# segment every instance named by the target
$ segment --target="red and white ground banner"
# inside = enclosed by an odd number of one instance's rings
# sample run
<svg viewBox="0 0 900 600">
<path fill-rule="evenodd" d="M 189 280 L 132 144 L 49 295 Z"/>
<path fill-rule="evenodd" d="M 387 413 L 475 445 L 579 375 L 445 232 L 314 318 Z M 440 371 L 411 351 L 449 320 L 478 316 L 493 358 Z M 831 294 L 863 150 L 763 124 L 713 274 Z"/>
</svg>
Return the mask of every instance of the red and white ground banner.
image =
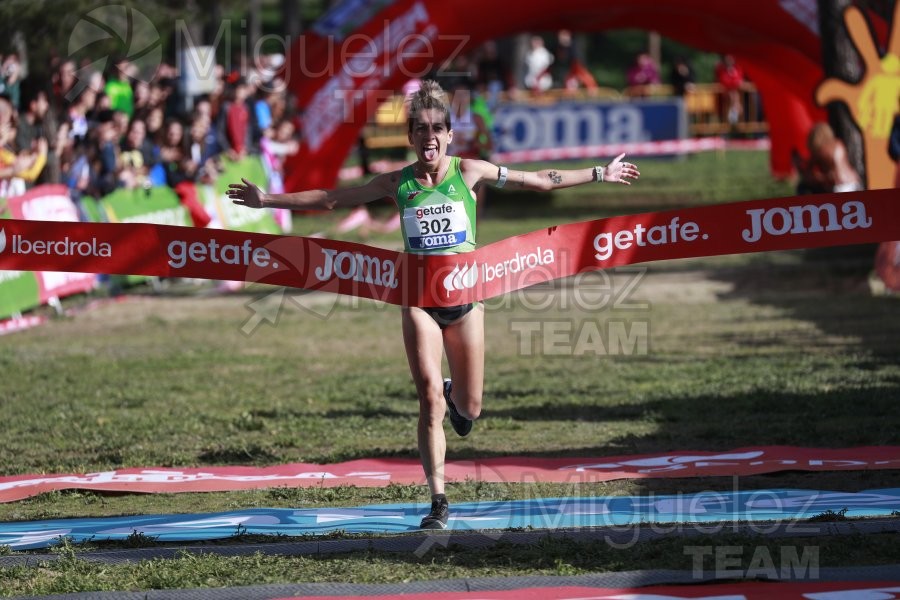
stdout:
<svg viewBox="0 0 900 600">
<path fill-rule="evenodd" d="M 881 600 L 900 599 L 900 581 L 874 582 L 829 582 L 804 581 L 787 583 L 747 582 L 740 583 L 637 587 L 629 588 L 568 587 L 534 587 L 514 590 L 486 591 L 416 593 L 414 597 L 423 600 L 686 600 Z M 409 600 L 413 595 L 401 594 L 378 595 L 379 600 Z M 334 596 L 304 596 L 304 600 L 331 600 Z M 281 600 L 296 600 L 300 597 L 278 599 Z"/>
<path fill-rule="evenodd" d="M 580 483 L 642 478 L 673 478 L 727 476 L 746 476 L 790 470 L 803 471 L 850 471 L 900 469 L 900 447 L 889 446 L 830 449 L 773 446 L 741 448 L 722 452 L 703 452 L 681 451 L 655 454 L 590 458 L 547 458 L 509 457 L 467 461 L 447 461 L 444 474 L 448 481 L 478 481 L 498 483 L 531 483 L 535 482 Z M 264 467 L 132 468 L 84 474 L 22 475 L 0 477 L 0 502 L 11 502 L 54 490 L 75 489 L 116 492 L 164 493 L 219 491 L 281 487 L 332 487 L 342 485 L 377 487 L 392 484 L 424 484 L 425 480 L 420 461 L 416 459 L 363 459 L 334 464 L 297 463 Z"/>
<path fill-rule="evenodd" d="M 3 335 L 20 331 L 41 325 L 47 321 L 46 317 L 38 315 L 25 315 L 27 316 L 15 317 L 3 320 L 0 320 L 0 335 Z"/>
<path fill-rule="evenodd" d="M 404 253 L 353 243 L 323 239 L 145 224 L 69 223 L 7 219 L 0 224 L 0 270 L 85 272 L 148 275 L 256 282 L 363 297 L 405 306 L 453 306 L 499 296 L 525 287 L 589 271 L 658 260 L 882 242 L 900 239 L 900 206 L 896 189 L 780 198 L 622 216 L 555 226 L 490 244 L 468 254 L 435 256 Z"/>
</svg>

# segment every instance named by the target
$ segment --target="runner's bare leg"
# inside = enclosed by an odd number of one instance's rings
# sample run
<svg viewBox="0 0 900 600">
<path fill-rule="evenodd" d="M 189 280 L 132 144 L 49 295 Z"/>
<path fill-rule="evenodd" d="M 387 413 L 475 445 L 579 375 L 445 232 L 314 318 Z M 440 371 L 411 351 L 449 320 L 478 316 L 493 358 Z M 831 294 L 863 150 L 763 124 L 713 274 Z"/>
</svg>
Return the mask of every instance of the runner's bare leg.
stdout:
<svg viewBox="0 0 900 600">
<path fill-rule="evenodd" d="M 446 352 L 453 386 L 451 398 L 458 412 L 464 417 L 472 420 L 477 419 L 481 412 L 484 377 L 484 304 L 478 303 L 469 313 L 443 330 L 444 348 Z"/>
<path fill-rule="evenodd" d="M 441 330 L 432 317 L 417 307 L 405 307 L 401 309 L 403 337 L 411 373 L 416 387 L 419 400 L 418 445 L 422 463 L 430 490 L 432 495 L 444 493 L 444 466 L 446 450 L 446 440 L 443 428 L 443 421 L 446 411 L 446 405 L 443 394 L 442 360 L 443 352 Z"/>
</svg>

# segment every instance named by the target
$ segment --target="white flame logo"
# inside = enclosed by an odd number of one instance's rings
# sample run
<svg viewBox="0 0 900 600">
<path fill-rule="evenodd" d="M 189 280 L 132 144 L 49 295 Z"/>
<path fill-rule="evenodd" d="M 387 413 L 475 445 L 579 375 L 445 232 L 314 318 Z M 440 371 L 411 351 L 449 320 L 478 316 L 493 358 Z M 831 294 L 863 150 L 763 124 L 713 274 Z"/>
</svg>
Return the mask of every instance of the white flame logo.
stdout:
<svg viewBox="0 0 900 600">
<path fill-rule="evenodd" d="M 462 268 L 458 265 L 444 278 L 443 284 L 448 293 L 455 291 L 459 291 L 473 287 L 477 283 L 478 275 L 477 262 L 469 266 L 467 262 Z"/>
<path fill-rule="evenodd" d="M 5 252 L 6 244 L 6 238 L 5 229 L 0 229 L 0 252 L 1 254 L 4 250 Z"/>
</svg>

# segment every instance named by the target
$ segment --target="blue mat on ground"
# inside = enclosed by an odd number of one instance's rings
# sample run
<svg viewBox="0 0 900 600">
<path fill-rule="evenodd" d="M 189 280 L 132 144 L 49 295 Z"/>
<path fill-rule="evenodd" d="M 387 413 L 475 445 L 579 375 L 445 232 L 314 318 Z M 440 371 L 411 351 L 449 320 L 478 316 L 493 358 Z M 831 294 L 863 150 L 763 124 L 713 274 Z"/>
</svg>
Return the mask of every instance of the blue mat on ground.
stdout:
<svg viewBox="0 0 900 600">
<path fill-rule="evenodd" d="M 781 489 L 738 492 L 704 492 L 687 494 L 610 497 L 573 497 L 452 504 L 448 528 L 459 531 L 522 528 L 549 529 L 648 524 L 669 524 L 801 520 L 828 513 L 842 513 L 848 517 L 888 516 L 900 509 L 900 488 L 849 492 Z M 50 547 L 65 537 L 76 543 L 92 541 L 125 540 L 138 533 L 164 543 L 223 539 L 239 535 L 299 536 L 328 534 L 337 531 L 349 533 L 378 534 L 415 531 L 429 507 L 423 504 L 387 504 L 348 508 L 279 509 L 252 509 L 213 513 L 181 515 L 157 515 L 0 523 L 0 544 L 18 550 Z"/>
</svg>

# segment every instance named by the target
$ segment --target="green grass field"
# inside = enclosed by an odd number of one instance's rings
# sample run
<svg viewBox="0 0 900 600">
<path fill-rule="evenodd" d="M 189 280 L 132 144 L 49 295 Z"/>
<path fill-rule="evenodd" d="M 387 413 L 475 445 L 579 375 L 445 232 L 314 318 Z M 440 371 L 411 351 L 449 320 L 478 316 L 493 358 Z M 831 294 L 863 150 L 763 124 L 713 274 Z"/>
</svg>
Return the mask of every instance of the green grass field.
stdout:
<svg viewBox="0 0 900 600">
<path fill-rule="evenodd" d="M 504 297 L 486 302 L 487 354 L 484 414 L 469 438 L 448 437 L 449 459 L 513 455 L 590 457 L 675 450 L 722 450 L 751 445 L 834 447 L 900 444 L 895 414 L 900 391 L 900 323 L 898 299 L 869 293 L 872 246 L 706 258 L 649 264 Z M 144 466 L 265 465 L 293 462 L 332 462 L 368 457 L 416 457 L 416 401 L 402 348 L 397 307 L 330 297 L 304 300 L 327 319 L 287 302 L 276 325 L 261 325 L 251 336 L 241 332 L 251 314 L 248 305 L 272 291 L 258 288 L 231 295 L 214 294 L 211 287 L 176 283 L 163 293 L 138 288 L 129 300 L 71 313 L 35 329 L 0 339 L 2 474 L 81 472 Z M 645 568 L 692 568 L 682 540 L 674 538 L 621 549 L 554 539 L 533 548 L 504 545 L 482 550 L 436 549 L 422 557 L 371 552 L 326 558 L 184 556 L 125 565 L 98 565 L 79 559 L 80 548 L 61 545 L 58 562 L 0 570 L 0 595 L 41 594 L 78 591 L 202 587 L 280 582 L 393 582 L 433 578 L 588 573 Z M 479 233 L 483 244 L 555 224 L 620 214 L 792 194 L 790 184 L 770 180 L 764 153 L 703 154 L 676 162 L 637 160 L 644 176 L 634 187 L 589 186 L 545 196 L 490 195 Z M 306 507 L 428 501 L 426 487 L 393 485 L 387 488 L 279 489 L 229 493 L 140 495 L 57 492 L 0 506 L 0 521 L 222 510 L 251 507 Z M 551 496 L 641 494 L 733 489 L 731 478 L 621 481 L 583 486 L 463 483 L 449 485 L 451 502 Z M 788 487 L 853 491 L 900 486 L 900 471 L 785 473 L 740 479 L 741 489 Z M 897 535 L 776 541 L 818 549 L 821 566 L 898 563 L 900 552 Z M 577 333 L 588 327 L 607 333 L 613 323 L 646 328 L 645 346 L 578 347 Z M 524 337 L 515 324 L 565 322 L 573 334 L 568 343 L 547 343 L 545 336 Z M 609 283 L 610 294 L 629 305 L 574 307 L 575 293 Z M 297 217 L 295 234 L 333 233 L 341 214 Z M 757 547 L 773 542 L 724 534 L 705 543 Z M 344 239 L 397 247 L 397 236 L 355 234 Z"/>
</svg>

